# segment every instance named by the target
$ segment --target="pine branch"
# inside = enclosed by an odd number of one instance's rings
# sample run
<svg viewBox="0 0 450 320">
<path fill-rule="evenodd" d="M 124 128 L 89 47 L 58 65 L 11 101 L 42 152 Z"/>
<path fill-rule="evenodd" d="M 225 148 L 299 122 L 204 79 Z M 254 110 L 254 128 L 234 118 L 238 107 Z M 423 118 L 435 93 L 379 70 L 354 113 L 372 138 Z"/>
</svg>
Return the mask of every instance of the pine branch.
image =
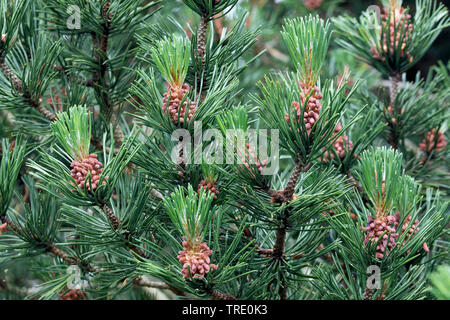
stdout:
<svg viewBox="0 0 450 320">
<path fill-rule="evenodd" d="M 72 257 L 68 254 L 59 248 L 54 244 L 50 242 L 42 242 L 43 247 L 45 248 L 46 252 L 50 253 L 60 258 L 64 261 L 70 265 L 81 265 L 87 272 L 93 272 L 97 269 L 82 261 L 77 258 Z M 7 228 L 17 234 L 24 233 L 24 229 L 18 226 L 6 217 L 2 217 L 2 221 L 6 224 Z M 41 242 L 38 238 L 34 239 Z"/>
<path fill-rule="evenodd" d="M 394 107 L 396 100 L 397 97 L 399 84 L 401 76 L 399 73 L 393 73 L 391 76 L 391 91 L 390 98 L 391 106 Z"/>
<path fill-rule="evenodd" d="M 301 163 L 296 158 L 295 161 L 295 166 L 293 171 L 287 184 L 286 185 L 285 189 L 283 190 L 283 194 L 284 202 L 288 202 L 291 201 L 293 196 L 296 184 L 301 173 L 303 168 Z"/>
<path fill-rule="evenodd" d="M 166 289 L 171 290 L 171 287 L 165 283 L 164 282 L 148 281 L 147 281 L 142 278 L 139 278 L 134 280 L 134 284 L 138 286 L 154 288 L 161 289 Z"/>
<path fill-rule="evenodd" d="M 107 217 L 114 229 L 115 230 L 117 230 L 119 226 L 120 222 L 119 218 L 115 215 L 112 209 L 106 204 L 102 204 L 101 207 L 102 211 L 106 214 Z M 129 242 L 129 233 L 124 234 L 124 240 L 126 240 L 126 246 L 132 251 L 142 258 L 146 258 L 144 252 Z"/>
<path fill-rule="evenodd" d="M 71 257 L 65 252 L 58 248 L 52 243 L 48 243 L 46 244 L 45 245 L 46 251 L 55 255 L 59 257 L 66 262 L 71 265 L 77 265 L 77 260 Z"/>
<path fill-rule="evenodd" d="M 41 103 L 37 101 L 31 97 L 30 97 L 28 92 L 25 92 L 23 96 L 26 100 L 30 106 L 31 106 L 44 116 L 46 118 L 52 122 L 56 120 L 57 119 L 57 115 L 47 109 L 40 104 Z"/>
<path fill-rule="evenodd" d="M 146 280 L 141 277 L 138 278 L 132 283 L 138 286 L 153 288 L 170 290 L 174 293 L 179 296 L 186 296 L 186 292 L 182 291 L 163 282 L 149 281 Z"/>
<path fill-rule="evenodd" d="M 8 80 L 9 79 L 12 83 L 14 88 L 19 94 L 23 94 L 22 87 L 22 83 L 20 80 L 10 68 L 6 64 L 4 55 L 2 54 L 0 58 L 0 66 L 1 70 Z"/>
<path fill-rule="evenodd" d="M 281 283 L 281 285 L 278 292 L 280 297 L 280 300 L 287 300 L 287 284 L 283 276 Z"/>
<path fill-rule="evenodd" d="M 391 76 L 391 81 L 390 102 L 390 106 L 392 109 L 394 114 L 398 114 L 393 110 L 396 110 L 397 106 L 396 105 L 396 101 L 398 93 L 398 89 L 400 80 L 400 76 L 401 77 L 399 73 L 393 73 Z M 399 137 L 398 137 L 396 128 L 398 124 L 396 123 L 395 118 L 393 119 L 388 119 L 388 124 L 390 135 L 389 140 L 388 138 L 390 145 L 391 143 L 392 148 L 397 149 L 398 147 L 399 141 Z"/>
<path fill-rule="evenodd" d="M 93 45 L 93 56 L 97 61 L 98 69 L 93 72 L 92 80 L 88 80 L 87 83 L 92 84 L 97 96 L 101 99 L 102 109 L 104 115 L 107 123 L 113 123 L 114 127 L 114 133 L 115 143 L 118 148 L 123 143 L 123 134 L 116 120 L 118 115 L 113 115 L 113 108 L 107 92 L 109 87 L 106 81 L 107 64 L 105 59 L 107 59 L 109 39 L 113 14 L 109 12 L 111 5 L 110 0 L 107 0 L 104 5 L 101 12 L 101 19 L 105 20 L 102 24 L 102 34 L 97 40 L 97 35 L 95 32 L 91 32 Z"/>
<path fill-rule="evenodd" d="M 286 232 L 288 227 L 288 223 L 289 215 L 288 210 L 286 210 L 284 215 L 281 220 L 281 225 L 277 230 L 275 243 L 273 249 L 272 257 L 276 259 L 282 259 L 284 255 L 285 244 L 286 236 Z"/>
<path fill-rule="evenodd" d="M 254 248 L 256 248 L 257 253 L 262 255 L 266 257 L 270 257 L 273 256 L 273 249 L 265 249 L 260 246 L 256 239 L 254 239 L 254 238 L 250 231 L 246 228 L 243 229 L 244 234 L 249 241 L 252 242 Z"/>
<path fill-rule="evenodd" d="M 237 298 L 235 296 L 225 293 L 220 292 L 214 289 L 210 289 L 208 292 L 211 296 L 213 299 L 218 300 L 237 300 Z"/>
<path fill-rule="evenodd" d="M 287 230 L 289 226 L 290 208 L 285 209 L 282 217 L 281 218 L 281 224 L 276 232 L 276 236 L 275 243 L 272 250 L 272 258 L 282 260 L 280 259 L 284 259 Z M 296 185 L 302 171 L 307 171 L 311 168 L 312 164 L 310 162 L 305 168 L 295 157 L 295 165 L 294 169 L 284 190 L 283 190 L 281 199 L 286 203 L 291 201 L 293 197 Z M 279 290 L 280 300 L 287 300 L 287 284 L 282 274 L 282 281 Z"/>
<path fill-rule="evenodd" d="M 118 120 L 117 113 L 114 113 L 112 117 L 111 121 L 113 124 L 114 129 L 113 133 L 114 141 L 117 146 L 120 146 L 122 143 L 124 139 L 124 135 L 120 127 L 119 121 Z"/>
<path fill-rule="evenodd" d="M 178 160 L 179 164 L 183 171 L 187 170 L 186 169 L 186 164 L 184 160 L 184 154 L 183 141 L 183 137 L 181 137 L 180 136 L 178 145 L 179 151 L 179 156 Z"/>
<path fill-rule="evenodd" d="M 267 187 L 263 190 L 268 193 L 276 202 L 281 203 L 286 203 L 291 201 L 293 197 L 295 188 L 300 175 L 303 172 L 307 172 L 312 166 L 311 162 L 307 166 L 303 166 L 296 158 L 295 160 L 295 165 L 294 169 L 284 190 L 280 192 L 278 192 Z M 286 238 L 286 234 L 289 224 L 289 209 L 285 209 L 283 217 L 281 217 L 281 226 L 277 230 L 275 243 L 272 249 L 265 249 L 259 246 L 255 240 L 254 244 L 257 249 L 257 252 L 263 255 L 271 257 L 275 259 L 282 259 L 284 256 L 285 242 Z M 254 240 L 250 232 L 246 228 L 243 233 L 252 241 Z"/>
<path fill-rule="evenodd" d="M 106 204 L 102 204 L 101 207 L 102 211 L 105 213 L 114 229 L 117 230 L 119 225 L 119 220 L 110 207 Z"/>
<path fill-rule="evenodd" d="M 205 71 L 206 51 L 206 41 L 207 39 L 206 34 L 209 20 L 207 16 L 203 15 L 202 14 L 198 28 L 197 35 L 197 59 L 201 61 L 200 68 Z M 206 86 L 206 77 L 202 77 L 202 83 L 198 85 L 198 93 L 200 96 L 200 101 L 203 101 L 205 99 L 205 95 L 204 90 Z"/>
<path fill-rule="evenodd" d="M 56 120 L 57 116 L 53 113 L 44 107 L 37 101 L 31 97 L 30 93 L 23 90 L 23 86 L 22 82 L 12 70 L 6 65 L 4 54 L 0 58 L 0 70 L 4 73 L 5 77 L 11 81 L 15 90 L 20 94 L 31 107 L 35 109 L 46 118 L 52 122 Z"/>
<path fill-rule="evenodd" d="M 198 57 L 202 62 L 203 65 L 205 63 L 206 45 L 206 35 L 208 24 L 208 20 L 207 16 L 201 16 L 200 24 L 199 25 L 197 35 L 197 55 Z"/>
</svg>

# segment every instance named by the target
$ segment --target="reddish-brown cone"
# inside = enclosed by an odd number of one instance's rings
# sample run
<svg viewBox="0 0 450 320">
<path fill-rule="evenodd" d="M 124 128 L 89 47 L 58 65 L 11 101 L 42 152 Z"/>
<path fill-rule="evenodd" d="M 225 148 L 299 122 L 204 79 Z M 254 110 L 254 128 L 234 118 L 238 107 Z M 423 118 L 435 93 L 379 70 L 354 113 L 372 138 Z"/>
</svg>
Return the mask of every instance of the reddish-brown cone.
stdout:
<svg viewBox="0 0 450 320">
<path fill-rule="evenodd" d="M 376 251 L 376 258 L 382 259 L 385 255 L 387 256 L 386 248 L 388 248 L 390 252 L 394 247 L 396 245 L 396 241 L 399 235 L 396 231 L 398 224 L 396 216 L 389 215 L 387 216 L 373 219 L 369 217 L 368 227 L 362 227 L 362 229 L 367 232 L 367 233 L 364 239 L 364 243 L 366 246 L 369 241 L 373 243 L 377 243 L 380 239 L 382 237 L 381 241 L 377 244 Z"/>
<path fill-rule="evenodd" d="M 262 174 L 263 169 L 266 168 L 267 163 L 268 163 L 267 159 L 261 161 L 256 155 L 255 152 L 254 147 L 249 144 L 246 144 L 246 151 L 244 151 L 244 155 L 241 155 L 240 157 L 244 166 L 248 169 L 249 169 L 251 164 L 255 164 L 260 174 Z"/>
<path fill-rule="evenodd" d="M 266 168 L 267 162 L 267 160 L 264 160 L 260 161 L 256 155 L 253 146 L 250 146 L 250 144 L 246 144 L 246 148 L 248 151 L 248 153 L 246 153 L 246 157 L 248 158 L 252 158 L 259 172 L 262 174 L 263 167 L 264 168 Z M 249 166 L 247 162 L 246 164 L 247 168 Z"/>
<path fill-rule="evenodd" d="M 352 150 L 353 148 L 353 143 L 349 138 L 348 136 L 341 136 L 333 143 L 333 147 L 340 159 L 342 159 L 346 156 L 346 152 Z M 325 151 L 323 161 L 326 162 L 330 159 L 334 159 L 335 157 L 334 153 L 333 152 Z M 342 127 L 340 123 L 338 123 L 334 131 L 333 136 L 337 134 L 341 129 L 342 131 Z"/>
<path fill-rule="evenodd" d="M 197 192 L 200 193 L 202 188 L 204 188 L 207 190 L 205 191 L 210 191 L 213 195 L 213 199 L 216 200 L 219 193 L 219 191 L 217 187 L 217 182 L 213 181 L 205 180 L 203 180 L 199 183 Z"/>
<path fill-rule="evenodd" d="M 185 83 L 181 87 L 175 86 L 168 86 L 168 90 L 164 94 L 162 102 L 163 102 L 162 109 L 165 113 L 169 113 L 171 119 L 174 124 L 184 123 L 185 117 L 186 108 L 188 107 L 188 113 L 186 117 L 187 122 L 189 122 L 194 114 L 196 105 L 195 102 L 192 102 L 186 97 L 183 102 L 183 98 L 186 96 L 190 89 L 189 85 Z M 183 103 L 180 108 L 181 100 Z"/>
<path fill-rule="evenodd" d="M 207 245 L 206 242 L 199 244 L 192 245 L 187 241 L 183 241 L 182 243 L 184 251 L 179 251 L 177 258 L 183 266 L 181 271 L 184 278 L 188 278 L 201 279 L 209 272 L 213 269 L 216 270 L 218 266 L 210 263 L 210 257 L 212 252 Z"/>
<path fill-rule="evenodd" d="M 86 300 L 86 296 L 85 295 L 81 290 L 77 289 L 72 289 L 64 293 L 64 291 L 60 292 L 59 295 L 59 300 Z"/>
<path fill-rule="evenodd" d="M 103 171 L 102 167 L 102 163 L 97 160 L 97 154 L 90 154 L 88 158 L 83 159 L 80 161 L 74 160 L 71 165 L 71 175 L 75 180 L 77 186 L 84 190 L 85 184 L 88 191 L 94 191 L 98 186 L 100 178 L 100 175 Z M 88 181 L 84 182 L 90 172 L 91 178 L 91 183 Z M 106 184 L 106 181 L 103 181 L 102 184 Z M 105 177 L 106 180 L 109 177 Z M 90 189 L 92 184 L 92 190 Z"/>
<path fill-rule="evenodd" d="M 400 212 L 396 212 L 396 214 L 383 217 L 379 217 L 374 220 L 369 216 L 369 223 L 368 227 L 362 227 L 363 230 L 367 232 L 364 242 L 365 245 L 370 241 L 376 243 L 382 235 L 382 240 L 377 244 L 376 257 L 382 259 L 385 255 L 387 256 L 389 252 L 385 252 L 387 246 L 389 251 L 393 249 L 397 243 L 398 238 L 406 232 L 407 233 L 401 247 L 405 245 L 406 241 L 410 240 L 419 230 L 418 223 L 419 225 L 419 220 L 415 220 L 411 227 L 408 227 L 411 221 L 411 216 L 407 216 L 400 230 L 397 229 L 400 223 Z M 426 243 L 424 243 L 423 248 L 427 253 L 428 247 Z M 389 244 L 387 240 L 389 237 Z"/>
<path fill-rule="evenodd" d="M 381 61 L 385 61 L 385 57 L 382 56 L 383 53 L 393 55 L 396 48 L 400 47 L 398 42 L 402 41 L 401 46 L 401 51 L 400 56 L 402 57 L 406 56 L 411 63 L 414 59 L 406 49 L 405 51 L 406 43 L 410 38 L 413 31 L 413 26 L 411 22 L 411 15 L 404 13 L 405 9 L 400 7 L 399 11 L 395 9 L 390 12 L 389 8 L 383 8 L 383 12 L 381 16 L 383 29 L 380 30 L 380 34 L 382 34 L 382 30 L 389 24 L 389 43 L 386 34 L 383 35 L 381 52 L 380 53 L 376 47 L 372 47 L 369 51 L 373 54 L 373 58 Z M 395 30 L 397 27 L 397 33 Z"/>
<path fill-rule="evenodd" d="M 313 89 L 313 92 L 308 101 L 306 105 L 305 110 L 303 114 L 303 118 L 308 134 L 310 133 L 311 129 L 315 122 L 317 122 L 321 108 L 321 104 L 319 100 L 321 100 L 323 96 L 320 92 L 320 90 L 316 85 L 312 88 L 308 88 L 301 80 L 299 83 L 303 92 L 300 95 L 300 103 L 295 101 L 291 103 L 294 107 L 292 111 L 293 116 L 299 118 L 301 117 L 301 110 L 307 98 Z M 289 122 L 289 115 L 285 115 L 285 119 Z"/>
<path fill-rule="evenodd" d="M 418 223 L 419 225 L 419 220 L 416 219 L 410 228 L 408 230 L 408 225 L 410 224 L 411 220 L 411 216 L 408 216 L 405 220 L 402 227 L 401 232 L 401 234 L 407 232 L 407 234 L 403 243 L 402 246 L 405 245 L 406 241 L 412 238 L 419 230 Z M 396 214 L 397 221 L 399 221 L 400 217 L 400 213 L 398 211 Z"/>
<path fill-rule="evenodd" d="M 426 138 L 419 144 L 419 148 L 420 150 L 429 154 L 433 151 L 438 152 L 442 151 L 445 147 L 447 143 L 444 134 L 440 131 L 438 131 L 437 142 L 438 143 L 435 143 L 436 137 L 436 129 L 433 129 L 433 130 L 426 133 Z"/>
</svg>

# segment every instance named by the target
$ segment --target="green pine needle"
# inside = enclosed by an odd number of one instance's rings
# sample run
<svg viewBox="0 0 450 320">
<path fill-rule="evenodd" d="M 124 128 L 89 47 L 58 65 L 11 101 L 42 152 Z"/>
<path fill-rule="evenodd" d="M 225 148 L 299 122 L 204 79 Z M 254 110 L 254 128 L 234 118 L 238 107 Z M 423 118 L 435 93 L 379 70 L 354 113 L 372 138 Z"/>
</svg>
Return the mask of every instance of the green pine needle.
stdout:
<svg viewBox="0 0 450 320">
<path fill-rule="evenodd" d="M 384 215 L 389 213 L 395 206 L 396 200 L 401 194 L 404 180 L 403 179 L 404 172 L 402 168 L 402 154 L 390 148 L 383 147 L 366 151 L 362 154 L 359 166 L 358 176 L 364 190 L 373 204 L 378 214 Z"/>
<path fill-rule="evenodd" d="M 190 41 L 184 37 L 178 36 L 171 37 L 167 37 L 157 42 L 155 47 L 150 49 L 151 51 L 151 55 L 158 69 L 167 82 L 172 86 L 176 86 L 180 87 L 184 82 L 188 71 L 190 55 Z"/>
<path fill-rule="evenodd" d="M 211 221 L 212 214 L 211 205 L 213 198 L 212 196 L 208 196 L 203 188 L 199 195 L 189 184 L 186 196 L 186 191 L 180 187 L 167 199 L 165 201 L 165 207 L 172 222 L 181 234 L 185 237 L 187 241 L 192 241 L 197 243 L 202 241 Z"/>
<path fill-rule="evenodd" d="M 13 147 L 8 141 L 7 139 L 2 139 L 1 144 L 2 153 L 0 153 L 0 216 L 2 216 L 6 213 L 14 191 L 14 187 L 25 156 L 26 148 L 26 143 L 21 136 L 18 136 Z"/>
<path fill-rule="evenodd" d="M 301 79 L 309 88 L 315 85 L 320 75 L 320 72 L 326 57 L 332 33 L 329 22 L 325 22 L 317 16 L 311 16 L 287 20 L 285 25 L 281 33 L 284 41 L 288 48 L 291 58 L 294 63 L 296 68 L 299 72 Z"/>
<path fill-rule="evenodd" d="M 69 111 L 58 114 L 58 120 L 51 124 L 51 129 L 61 145 L 70 156 L 74 159 L 80 160 L 88 157 L 91 137 L 91 117 L 90 112 L 87 111 L 86 107 L 79 106 L 71 107 Z"/>
</svg>

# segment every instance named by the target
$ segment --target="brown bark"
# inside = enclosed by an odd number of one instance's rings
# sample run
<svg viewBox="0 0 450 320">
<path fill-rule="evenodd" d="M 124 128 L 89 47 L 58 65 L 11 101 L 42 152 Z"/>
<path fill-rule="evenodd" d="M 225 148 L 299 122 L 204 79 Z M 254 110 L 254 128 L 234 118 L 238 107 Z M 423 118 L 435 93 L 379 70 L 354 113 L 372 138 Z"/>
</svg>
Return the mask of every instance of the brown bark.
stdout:
<svg viewBox="0 0 450 320">
<path fill-rule="evenodd" d="M 235 296 L 226 293 L 222 293 L 216 290 L 212 289 L 209 293 L 213 299 L 218 300 L 237 300 Z"/>
<path fill-rule="evenodd" d="M 12 84 L 14 88 L 26 101 L 29 105 L 35 109 L 44 116 L 44 117 L 53 122 L 57 119 L 57 116 L 49 110 L 42 106 L 39 102 L 35 100 L 31 97 L 29 92 L 24 92 L 23 85 L 21 81 L 13 71 L 6 65 L 5 61 L 4 56 L 0 56 L 0 69 L 3 73 L 7 79 L 11 80 Z"/>
<path fill-rule="evenodd" d="M 46 250 L 51 253 L 59 257 L 66 262 L 71 265 L 75 265 L 77 264 L 77 260 L 71 257 L 65 252 L 55 246 L 54 244 L 50 243 L 48 244 L 46 244 Z"/>
<path fill-rule="evenodd" d="M 115 230 L 117 230 L 119 225 L 119 220 L 110 207 L 106 204 L 102 204 L 101 208 L 108 218 L 108 219 Z"/>
<path fill-rule="evenodd" d="M 395 73 L 391 75 L 391 82 L 390 101 L 390 105 L 394 118 L 390 119 L 388 119 L 388 126 L 390 137 L 389 135 L 388 141 L 392 147 L 394 149 L 398 149 L 399 139 L 399 138 L 396 133 L 396 129 L 397 125 L 395 117 L 397 113 L 396 110 L 397 110 L 396 101 L 398 93 L 398 89 L 400 80 L 400 74 L 396 73 Z"/>
<path fill-rule="evenodd" d="M 202 62 L 203 63 L 205 62 L 206 46 L 206 33 L 208 25 L 208 18 L 202 15 L 198 29 L 197 36 L 197 53 L 198 57 Z"/>
</svg>

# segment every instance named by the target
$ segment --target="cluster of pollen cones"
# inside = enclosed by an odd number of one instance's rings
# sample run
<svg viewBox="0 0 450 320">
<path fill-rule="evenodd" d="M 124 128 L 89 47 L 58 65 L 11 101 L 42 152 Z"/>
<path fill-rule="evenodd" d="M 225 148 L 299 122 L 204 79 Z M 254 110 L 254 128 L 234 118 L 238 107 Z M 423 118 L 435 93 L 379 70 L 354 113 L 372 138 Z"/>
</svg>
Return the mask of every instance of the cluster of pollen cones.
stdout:
<svg viewBox="0 0 450 320">
<path fill-rule="evenodd" d="M 81 160 L 80 161 L 74 160 L 71 165 L 71 175 L 74 179 L 78 187 L 82 189 L 86 186 L 87 190 L 93 191 L 97 188 L 99 184 L 100 176 L 103 170 L 102 168 L 102 164 L 97 158 L 97 154 L 90 154 L 88 157 Z M 89 173 L 91 177 L 91 182 L 85 180 Z M 106 185 L 106 180 L 101 183 Z M 109 178 L 106 176 L 105 180 Z"/>
<path fill-rule="evenodd" d="M 189 122 L 193 116 L 195 111 L 196 103 L 189 101 L 186 96 L 190 89 L 188 84 L 184 83 L 181 87 L 177 86 L 168 86 L 168 90 L 164 93 L 163 100 L 162 110 L 167 114 L 168 113 L 171 119 L 174 124 L 184 123 L 185 119 L 186 108 L 188 108 L 186 116 L 186 121 Z"/>
<path fill-rule="evenodd" d="M 349 138 L 348 136 L 341 136 L 332 144 L 333 148 L 339 157 L 341 159 L 345 158 L 347 151 L 349 151 L 350 152 L 353 148 L 353 143 Z M 336 155 L 332 152 L 326 151 L 323 158 L 324 162 L 326 162 L 330 159 L 334 159 Z M 338 123 L 334 131 L 333 135 L 335 135 L 340 131 L 342 130 L 342 124 Z"/>
<path fill-rule="evenodd" d="M 426 133 L 426 138 L 419 144 L 419 148 L 420 150 L 429 154 L 434 151 L 439 152 L 443 150 L 447 144 L 446 139 L 443 133 L 444 132 L 438 131 L 436 140 L 436 129 L 433 129 L 433 130 Z"/>
<path fill-rule="evenodd" d="M 401 235 L 406 232 L 407 234 L 402 245 L 402 246 L 419 231 L 418 223 L 419 225 L 419 220 L 415 220 L 411 227 L 409 227 L 411 220 L 411 216 L 408 216 L 403 223 L 401 229 L 398 229 L 400 222 L 400 213 L 398 212 L 394 215 L 390 215 L 374 218 L 369 217 L 368 227 L 361 227 L 366 233 L 364 244 L 367 245 L 369 241 L 372 243 L 377 243 L 376 252 L 376 258 L 382 259 L 385 256 L 397 245 L 397 241 L 400 236 Z M 424 250 L 428 252 L 428 248 L 424 242 Z"/>
<path fill-rule="evenodd" d="M 256 155 L 255 150 L 253 146 L 249 144 L 246 144 L 246 150 L 244 155 L 242 158 L 243 164 L 244 164 L 246 168 L 250 168 L 250 165 L 253 164 L 255 165 L 260 174 L 262 174 L 263 169 L 266 168 L 268 161 L 269 160 L 265 159 L 261 161 Z"/>
<path fill-rule="evenodd" d="M 216 200 L 219 193 L 219 191 L 217 187 L 217 182 L 208 180 L 203 180 L 199 183 L 197 192 L 200 193 L 202 188 L 203 188 L 207 191 L 211 192 L 213 195 L 213 199 Z"/>
<path fill-rule="evenodd" d="M 413 58 L 408 51 L 405 50 L 406 44 L 413 31 L 413 26 L 411 22 L 411 15 L 404 13 L 405 9 L 401 7 L 399 9 L 393 8 L 394 9 L 384 8 L 381 16 L 382 22 L 382 29 L 380 32 L 388 26 L 389 30 L 389 42 L 386 34 L 383 34 L 382 39 L 381 53 L 376 47 L 372 47 L 370 50 L 373 56 L 373 58 L 381 61 L 385 61 L 385 57 L 383 57 L 383 53 L 393 55 L 396 48 L 398 48 L 401 44 L 401 51 L 400 56 L 402 57 L 406 56 L 411 63 Z"/>
<path fill-rule="evenodd" d="M 300 97 L 300 102 L 295 101 L 291 104 L 295 107 L 292 111 L 293 118 L 294 117 L 300 118 L 302 116 L 301 111 L 304 104 L 309 95 L 311 95 L 307 101 L 303 116 L 304 121 L 308 134 L 310 133 L 311 129 L 315 122 L 317 122 L 322 105 L 321 105 L 320 101 L 323 97 L 318 86 L 311 87 L 307 87 L 306 84 L 299 80 L 299 84 L 302 90 Z M 285 119 L 289 122 L 289 115 L 285 115 Z M 313 92 L 311 94 L 311 89 Z"/>
<path fill-rule="evenodd" d="M 210 263 L 210 257 L 212 252 L 207 245 L 206 242 L 200 243 L 191 243 L 187 241 L 182 242 L 183 247 L 183 251 L 179 251 L 177 258 L 183 266 L 181 271 L 184 278 L 189 278 L 200 279 L 204 277 L 207 273 L 213 269 L 216 270 L 218 266 Z"/>
</svg>

